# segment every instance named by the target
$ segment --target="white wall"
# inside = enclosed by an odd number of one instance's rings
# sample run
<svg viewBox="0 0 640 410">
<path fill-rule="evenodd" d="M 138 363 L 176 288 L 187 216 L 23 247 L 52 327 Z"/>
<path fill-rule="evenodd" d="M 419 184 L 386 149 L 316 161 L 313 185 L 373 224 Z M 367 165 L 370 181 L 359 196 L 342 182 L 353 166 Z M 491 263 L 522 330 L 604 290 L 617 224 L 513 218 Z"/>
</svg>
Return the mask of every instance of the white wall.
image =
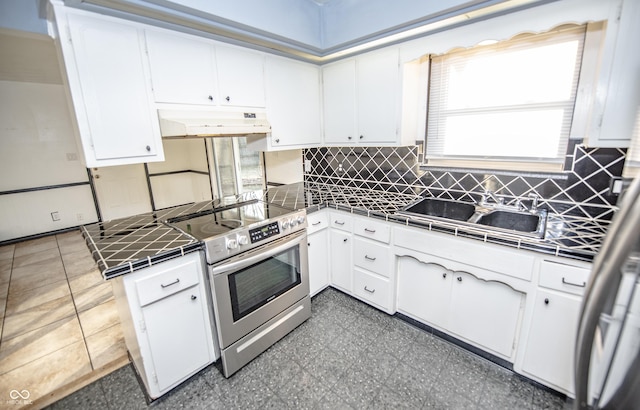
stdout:
<svg viewBox="0 0 640 410">
<path fill-rule="evenodd" d="M 303 181 L 303 169 L 302 150 L 286 150 L 288 151 L 265 152 L 265 161 L 267 182 L 271 183 L 288 184 Z"/>
<path fill-rule="evenodd" d="M 197 173 L 189 172 L 150 177 L 156 210 L 172 206 L 212 199 L 211 194 L 210 176 Z M 165 155 L 165 162 L 149 163 L 148 167 L 150 175 L 158 173 L 187 170 L 192 171 L 208 172 L 207 162 L 204 139 L 187 139 L 183 140 L 164 140 L 163 144 Z"/>
<path fill-rule="evenodd" d="M 88 182 L 87 170 L 80 163 L 64 89 L 60 79 L 56 60 L 53 64 L 49 61 L 55 54 L 52 39 L 34 34 L 2 30 L 0 36 L 0 92 L 0 192 L 5 192 L 0 197 L 0 241 L 8 240 L 57 230 L 97 221 L 97 216 L 89 184 L 84 185 L 23 192 L 30 189 Z M 54 222 L 51 212 L 58 212 L 59 220 Z"/>
</svg>

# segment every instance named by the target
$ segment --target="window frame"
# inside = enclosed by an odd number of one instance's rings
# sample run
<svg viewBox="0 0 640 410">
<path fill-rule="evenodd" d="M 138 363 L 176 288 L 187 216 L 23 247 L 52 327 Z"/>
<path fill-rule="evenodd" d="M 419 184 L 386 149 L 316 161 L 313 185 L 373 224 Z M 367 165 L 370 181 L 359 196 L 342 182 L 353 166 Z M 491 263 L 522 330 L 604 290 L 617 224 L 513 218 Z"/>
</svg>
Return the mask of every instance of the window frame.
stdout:
<svg viewBox="0 0 640 410">
<path fill-rule="evenodd" d="M 592 121 L 591 114 L 596 103 L 598 78 L 607 23 L 603 20 L 594 22 L 561 24 L 537 34 L 546 34 L 566 28 L 577 28 L 586 25 L 582 58 L 569 133 L 566 143 L 567 152 L 562 156 L 551 159 L 539 159 L 516 157 L 464 157 L 458 156 L 428 157 L 426 150 L 428 142 L 428 131 L 429 89 L 431 82 L 431 68 L 430 63 L 432 54 L 426 54 L 420 60 L 421 70 L 425 76 L 420 87 L 424 87 L 422 92 L 425 99 L 425 119 L 423 140 L 420 142 L 422 154 L 421 166 L 427 168 L 447 168 L 510 171 L 523 171 L 551 173 L 560 173 L 568 170 L 565 166 L 565 159 L 567 155 L 572 155 L 571 149 L 576 145 L 571 141 L 581 141 L 585 140 L 590 121 Z M 504 42 L 516 39 L 521 35 L 515 35 L 499 42 Z M 482 40 L 475 44 L 482 44 Z M 455 47 L 448 50 L 453 51 Z"/>
</svg>

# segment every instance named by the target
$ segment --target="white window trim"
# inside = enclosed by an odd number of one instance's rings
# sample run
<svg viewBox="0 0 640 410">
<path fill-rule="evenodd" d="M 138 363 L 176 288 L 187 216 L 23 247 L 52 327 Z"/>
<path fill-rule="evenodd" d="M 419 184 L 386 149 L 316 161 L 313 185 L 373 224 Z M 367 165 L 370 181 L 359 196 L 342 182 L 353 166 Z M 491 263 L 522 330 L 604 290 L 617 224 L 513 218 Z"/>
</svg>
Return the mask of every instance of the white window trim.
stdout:
<svg viewBox="0 0 640 410">
<path fill-rule="evenodd" d="M 582 63 L 570 133 L 569 140 L 584 139 L 591 120 L 591 113 L 597 98 L 596 94 L 606 28 L 606 21 L 587 23 L 587 32 L 584 43 Z M 441 167 L 520 171 L 541 172 L 549 172 L 554 173 L 564 171 L 564 161 L 559 158 L 554 160 L 542 161 L 529 159 L 507 158 L 429 158 L 425 156 L 423 165 L 429 167 Z M 430 75 L 428 54 L 421 57 L 420 62 L 423 80 L 420 85 L 423 89 L 423 99 L 428 100 L 428 87 Z M 425 120 L 424 131 L 425 147 L 427 141 Z M 429 106 L 424 105 L 425 113 Z M 547 30 L 552 31 L 559 26 Z M 519 33 L 512 37 L 516 37 Z"/>
</svg>

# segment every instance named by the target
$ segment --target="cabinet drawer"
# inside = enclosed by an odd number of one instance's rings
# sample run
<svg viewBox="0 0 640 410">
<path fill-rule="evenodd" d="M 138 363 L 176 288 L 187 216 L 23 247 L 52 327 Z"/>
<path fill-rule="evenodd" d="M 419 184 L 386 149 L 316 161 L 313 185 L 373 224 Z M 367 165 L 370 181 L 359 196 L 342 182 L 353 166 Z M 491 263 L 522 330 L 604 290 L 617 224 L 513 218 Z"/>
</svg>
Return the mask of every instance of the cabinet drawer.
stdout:
<svg viewBox="0 0 640 410">
<path fill-rule="evenodd" d="M 193 286 L 199 283 L 199 270 L 197 264 L 201 261 L 197 259 L 183 264 L 147 277 L 139 279 L 135 283 L 140 305 L 144 306 L 158 300 Z"/>
<path fill-rule="evenodd" d="M 390 284 L 389 280 L 371 273 L 363 271 L 359 269 L 354 269 L 353 275 L 353 281 L 354 293 L 359 297 L 370 302 L 386 309 L 390 309 L 389 302 L 390 290 Z"/>
<path fill-rule="evenodd" d="M 308 224 L 307 233 L 310 234 L 326 228 L 328 227 L 328 217 L 327 213 L 323 212 L 317 212 L 312 214 L 308 214 L 307 219 Z"/>
<path fill-rule="evenodd" d="M 377 221 L 370 218 L 356 218 L 354 221 L 354 233 L 361 236 L 371 239 L 386 243 L 389 243 L 390 237 L 390 228 L 389 224 Z"/>
<path fill-rule="evenodd" d="M 582 267 L 544 260 L 541 264 L 539 284 L 540 286 L 578 295 L 582 295 L 586 286 L 590 273 L 590 268 Z"/>
<path fill-rule="evenodd" d="M 371 242 L 356 238 L 354 241 L 354 264 L 360 267 L 379 274 L 385 277 L 390 277 L 390 269 L 391 249 L 387 246 Z"/>
<path fill-rule="evenodd" d="M 351 232 L 352 228 L 353 220 L 350 215 L 345 213 L 332 212 L 329 214 L 330 218 L 330 227 L 340 229 L 346 231 Z"/>
</svg>

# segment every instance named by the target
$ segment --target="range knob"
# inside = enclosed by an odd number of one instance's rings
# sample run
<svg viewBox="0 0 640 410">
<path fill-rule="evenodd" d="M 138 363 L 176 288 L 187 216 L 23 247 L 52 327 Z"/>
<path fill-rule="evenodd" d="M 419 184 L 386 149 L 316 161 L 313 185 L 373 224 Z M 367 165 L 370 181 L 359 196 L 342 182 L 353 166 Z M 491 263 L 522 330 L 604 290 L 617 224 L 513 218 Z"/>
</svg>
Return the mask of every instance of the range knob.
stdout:
<svg viewBox="0 0 640 410">
<path fill-rule="evenodd" d="M 298 220 L 294 218 L 290 220 L 290 225 L 291 227 L 295 227 L 298 223 Z"/>
<path fill-rule="evenodd" d="M 306 216 L 299 216 L 298 218 L 297 216 L 297 220 L 298 224 L 300 224 L 304 223 L 306 218 L 304 217 Z"/>
<path fill-rule="evenodd" d="M 235 239 L 228 239 L 227 242 L 227 248 L 230 249 L 237 249 L 238 247 L 238 241 Z"/>
<path fill-rule="evenodd" d="M 247 245 L 248 243 L 248 237 L 245 235 L 239 235 L 237 240 L 239 245 Z"/>
<path fill-rule="evenodd" d="M 282 221 L 282 229 L 284 230 L 288 229 L 290 225 L 290 221 L 289 220 L 286 220 Z"/>
</svg>

